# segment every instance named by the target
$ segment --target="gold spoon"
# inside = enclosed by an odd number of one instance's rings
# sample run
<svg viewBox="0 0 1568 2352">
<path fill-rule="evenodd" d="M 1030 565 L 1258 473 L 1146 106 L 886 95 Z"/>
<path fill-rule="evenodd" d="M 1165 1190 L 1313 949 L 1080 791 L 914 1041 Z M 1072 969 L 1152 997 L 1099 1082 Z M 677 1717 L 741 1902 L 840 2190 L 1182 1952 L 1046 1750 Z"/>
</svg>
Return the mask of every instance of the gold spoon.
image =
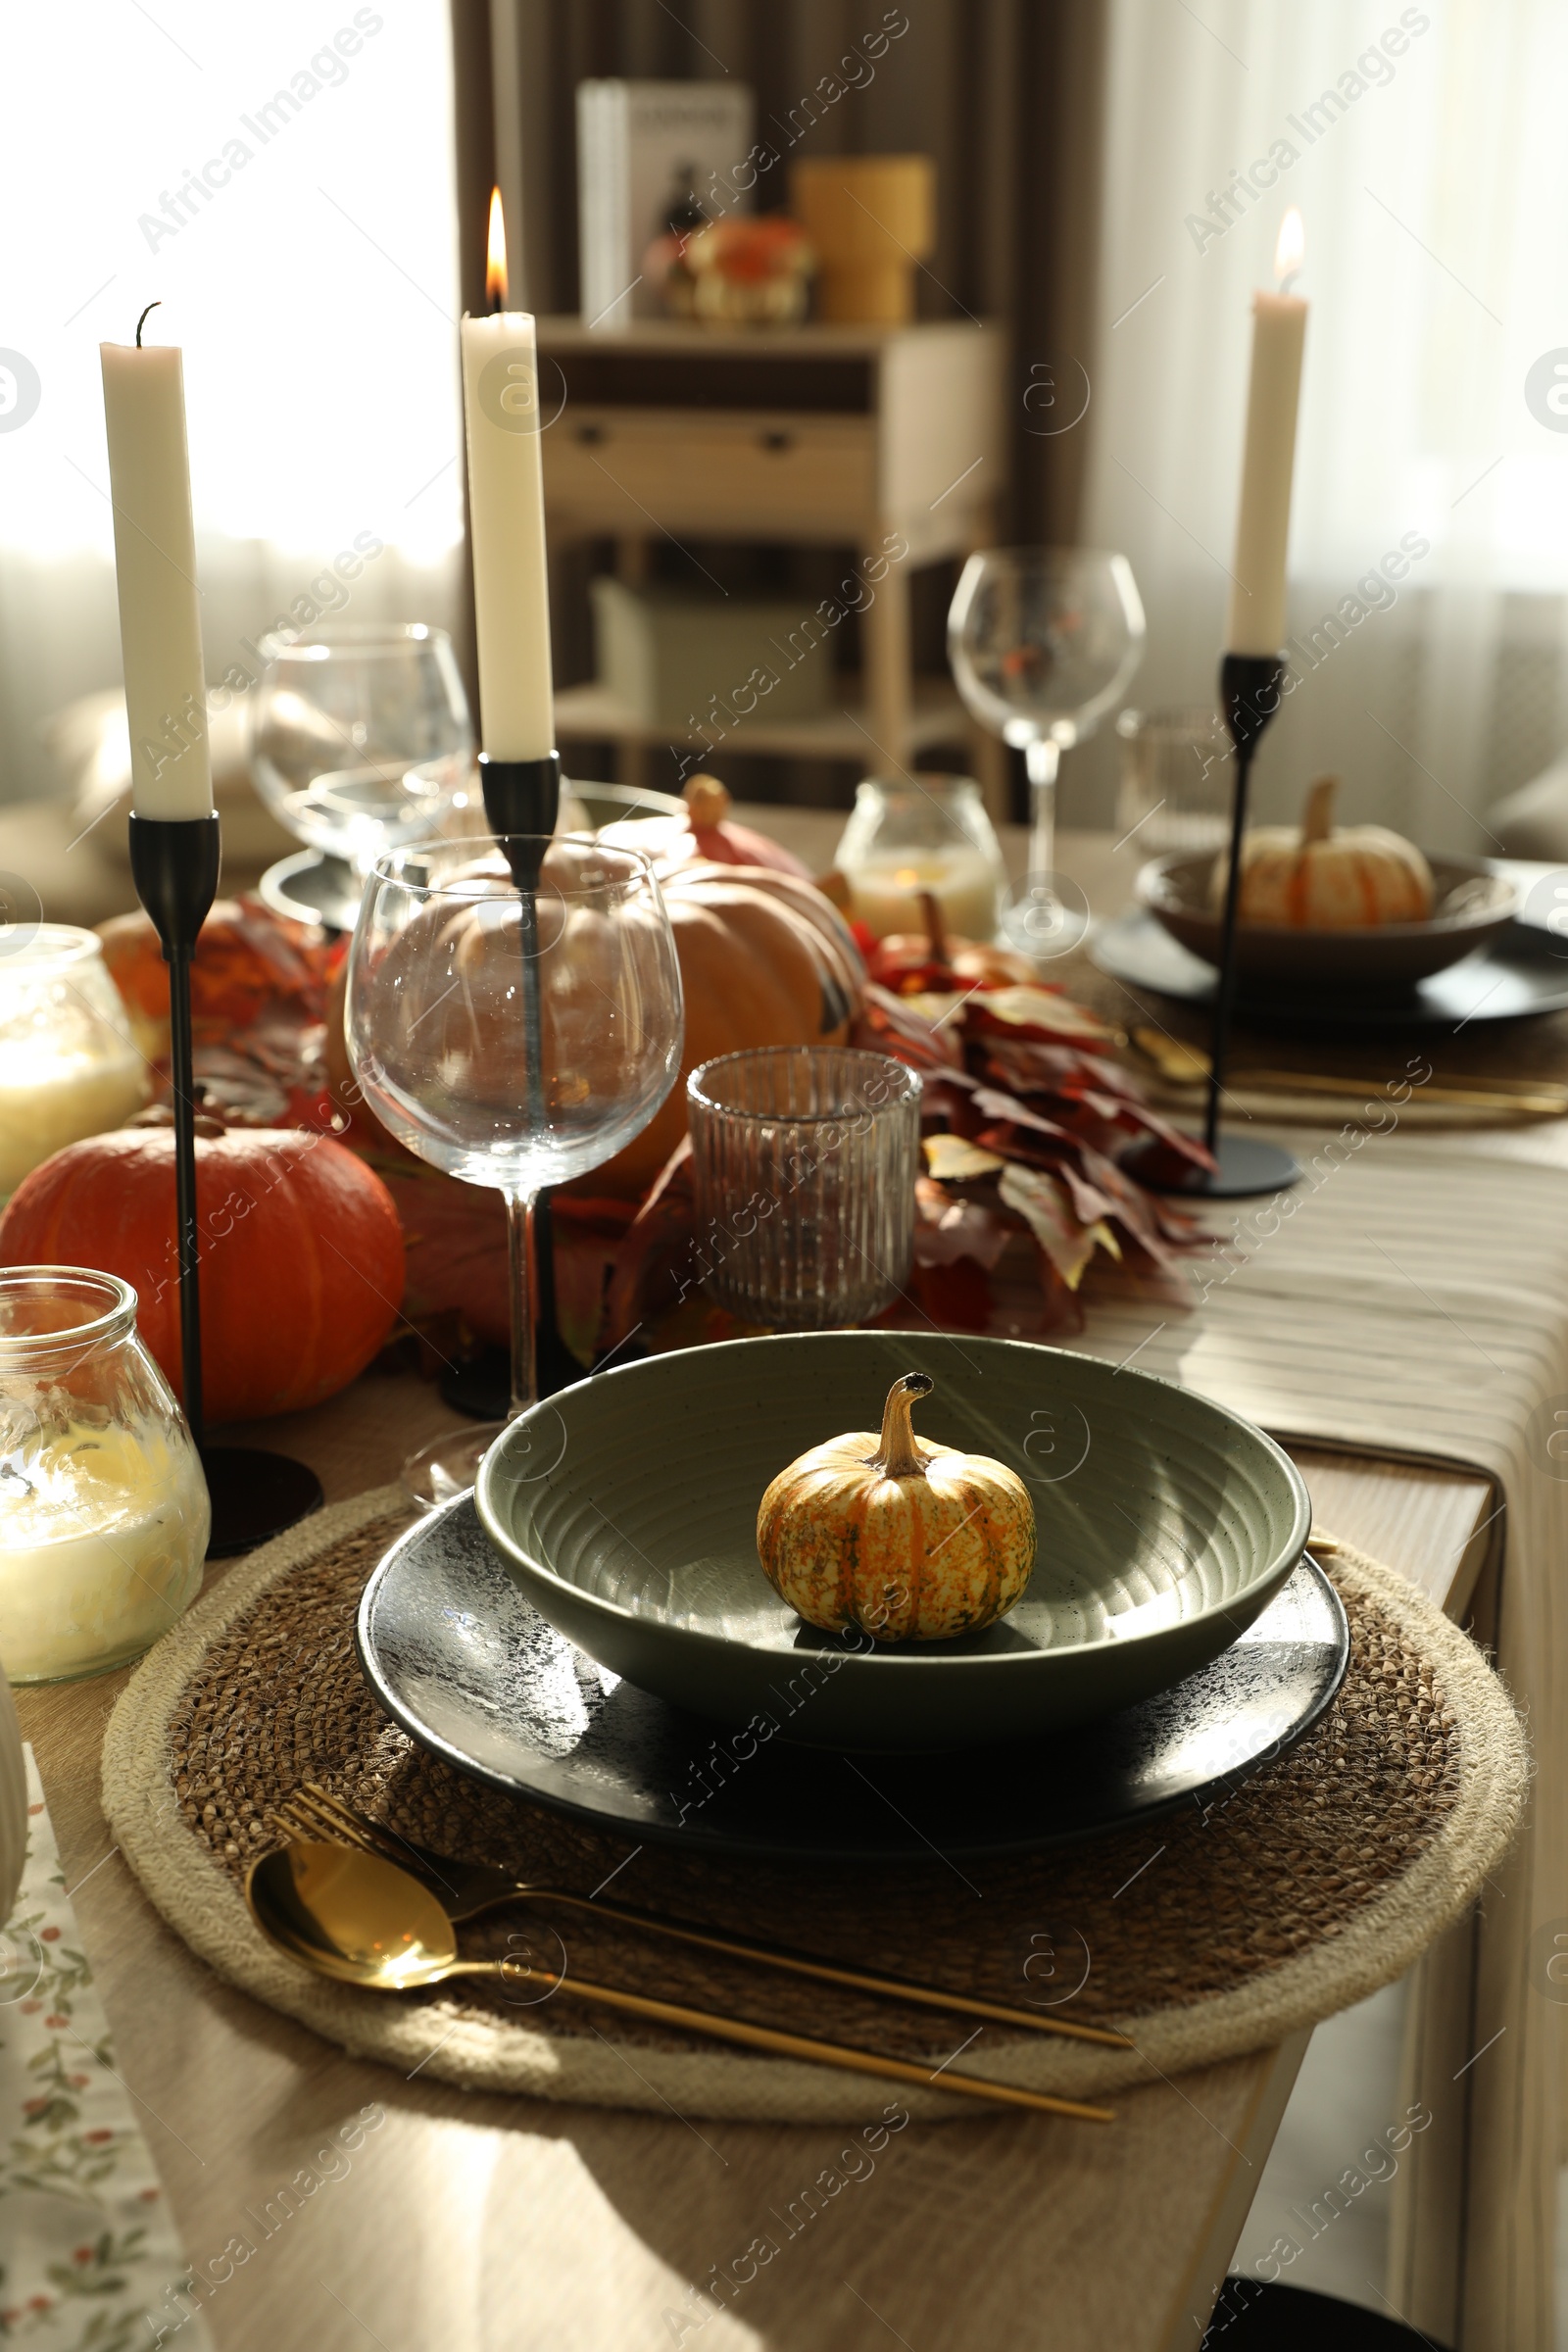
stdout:
<svg viewBox="0 0 1568 2352">
<path fill-rule="evenodd" d="M 490 1866 L 471 1867 L 428 1857 L 361 1816 L 317 1784 L 308 1782 L 276 1807 L 272 1818 L 290 1838 L 350 1845 L 379 1854 L 430 1887 L 453 1925 L 464 1925 L 487 1909 L 517 1901 L 561 1905 L 711 1952 L 911 2004 L 975 2016 L 1027 2031 L 1080 2039 L 1126 2050 L 1134 2046 L 1124 2034 L 973 1996 L 858 1970 L 772 1945 L 753 1944 L 658 1915 L 514 1877 Z"/>
<path fill-rule="evenodd" d="M 760 2050 L 908 2083 L 937 2087 L 974 2099 L 1085 2120 L 1110 2122 L 1110 2110 L 792 2034 L 734 2018 L 545 1972 L 520 1959 L 462 1960 L 454 1926 L 433 1894 L 408 1873 L 378 1856 L 351 1848 L 295 1840 L 253 1861 L 246 1875 L 245 1897 L 255 1924 L 269 1939 L 322 1976 L 379 1990 L 404 1990 L 463 1976 L 495 1978 L 515 1985 L 528 1984 Z"/>
</svg>

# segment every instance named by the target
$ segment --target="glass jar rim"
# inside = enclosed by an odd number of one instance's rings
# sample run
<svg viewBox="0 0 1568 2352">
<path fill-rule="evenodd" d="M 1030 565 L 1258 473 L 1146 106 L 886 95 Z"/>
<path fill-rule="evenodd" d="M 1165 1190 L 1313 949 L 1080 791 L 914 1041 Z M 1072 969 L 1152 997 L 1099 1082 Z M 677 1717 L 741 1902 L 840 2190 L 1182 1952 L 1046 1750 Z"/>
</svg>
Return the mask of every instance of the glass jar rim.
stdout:
<svg viewBox="0 0 1568 2352">
<path fill-rule="evenodd" d="M 806 1126 L 835 1124 L 849 1117 L 897 1109 L 919 1101 L 924 1089 L 920 1074 L 896 1057 L 871 1048 L 782 1045 L 743 1049 L 710 1058 L 694 1068 L 686 1080 L 687 1101 L 700 1106 L 704 1112 L 720 1118 Z M 769 1109 L 721 1102 L 709 1089 L 710 1074 L 740 1064 L 775 1064 L 804 1055 L 836 1057 L 844 1061 L 875 1065 L 897 1072 L 904 1085 L 880 1103 L 846 1103 L 834 1110 Z"/>
<path fill-rule="evenodd" d="M 16 1369 L 25 1361 L 71 1353 L 80 1356 L 99 1345 L 122 1338 L 134 1328 L 138 1302 L 136 1291 L 120 1277 L 101 1270 L 63 1264 L 32 1264 L 0 1269 L 0 1372 Z M 84 1311 L 76 1321 L 43 1330 L 25 1332 L 5 1328 L 9 1302 L 29 1297 L 66 1296 L 75 1290 Z"/>
<path fill-rule="evenodd" d="M 40 922 L 31 927 L 26 942 L 8 949 L 0 947 L 0 977 L 31 968 L 59 969 L 102 956 L 102 942 L 94 931 L 81 926 L 53 922 Z"/>
</svg>

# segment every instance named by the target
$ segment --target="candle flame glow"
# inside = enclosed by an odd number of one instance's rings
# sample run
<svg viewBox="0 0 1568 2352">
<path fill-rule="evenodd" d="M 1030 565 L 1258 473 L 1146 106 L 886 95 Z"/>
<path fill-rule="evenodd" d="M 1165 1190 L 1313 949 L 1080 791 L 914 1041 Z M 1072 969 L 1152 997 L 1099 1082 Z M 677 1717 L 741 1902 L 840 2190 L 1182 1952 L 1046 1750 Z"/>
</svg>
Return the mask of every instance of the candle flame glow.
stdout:
<svg viewBox="0 0 1568 2352">
<path fill-rule="evenodd" d="M 1301 213 L 1293 205 L 1285 215 L 1281 224 L 1274 262 L 1275 274 L 1283 288 L 1301 267 L 1304 255 L 1304 231 Z"/>
<path fill-rule="evenodd" d="M 491 312 L 505 310 L 508 297 L 508 271 L 504 219 L 500 189 L 497 185 L 492 191 L 489 213 L 486 274 L 486 295 Z"/>
</svg>

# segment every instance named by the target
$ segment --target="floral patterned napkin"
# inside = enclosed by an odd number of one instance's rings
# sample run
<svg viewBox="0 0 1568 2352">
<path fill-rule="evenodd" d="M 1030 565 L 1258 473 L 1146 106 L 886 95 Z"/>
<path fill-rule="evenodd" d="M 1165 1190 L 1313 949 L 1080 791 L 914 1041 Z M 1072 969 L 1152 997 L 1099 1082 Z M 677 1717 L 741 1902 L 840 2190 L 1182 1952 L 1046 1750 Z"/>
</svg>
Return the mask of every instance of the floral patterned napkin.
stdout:
<svg viewBox="0 0 1568 2352">
<path fill-rule="evenodd" d="M 128 2091 L 115 2065 L 107 2024 L 69 1900 L 36 1764 L 27 1750 L 28 1854 L 17 1904 L 0 1940 L 0 2334 L 39 2352 L 147 2352 L 148 2347 L 177 2340 L 180 2352 L 211 2352 L 211 2339 L 188 2286 L 190 2275 Z"/>
</svg>

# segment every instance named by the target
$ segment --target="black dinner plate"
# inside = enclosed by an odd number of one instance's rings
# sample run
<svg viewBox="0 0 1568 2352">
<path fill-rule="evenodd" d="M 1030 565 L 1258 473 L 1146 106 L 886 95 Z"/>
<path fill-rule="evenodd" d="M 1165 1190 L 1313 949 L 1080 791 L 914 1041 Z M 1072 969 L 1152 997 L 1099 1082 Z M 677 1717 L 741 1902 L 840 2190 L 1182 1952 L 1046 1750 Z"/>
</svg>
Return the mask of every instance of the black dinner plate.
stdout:
<svg viewBox="0 0 1568 2352">
<path fill-rule="evenodd" d="M 1232 1646 L 1201 1672 L 1127 1711 L 1049 1741 L 953 1754 L 846 1757 L 774 1739 L 761 1741 L 681 1713 L 602 1668 L 546 1625 L 508 1574 L 466 1496 L 431 1513 L 392 1545 L 366 1586 L 356 1627 L 361 1665 L 385 1709 L 423 1748 L 496 1789 L 583 1818 L 610 1835 L 756 1857 L 894 1861 L 1023 1852 L 1124 1827 L 1192 1800 L 1201 1806 L 1303 1736 L 1334 1698 L 1349 1661 L 1346 1613 L 1322 1570 L 1305 1555 L 1272 1602 Z"/>
<path fill-rule="evenodd" d="M 1568 1010 L 1568 941 L 1535 923 L 1513 922 L 1486 947 L 1399 994 L 1297 992 L 1238 976 L 1236 1014 L 1250 1026 L 1315 1034 L 1451 1033 L 1469 1025 Z M 1142 910 L 1107 921 L 1095 936 L 1090 953 L 1099 968 L 1136 990 L 1204 1006 L 1212 1001 L 1216 968 L 1184 949 L 1152 915 Z"/>
</svg>

